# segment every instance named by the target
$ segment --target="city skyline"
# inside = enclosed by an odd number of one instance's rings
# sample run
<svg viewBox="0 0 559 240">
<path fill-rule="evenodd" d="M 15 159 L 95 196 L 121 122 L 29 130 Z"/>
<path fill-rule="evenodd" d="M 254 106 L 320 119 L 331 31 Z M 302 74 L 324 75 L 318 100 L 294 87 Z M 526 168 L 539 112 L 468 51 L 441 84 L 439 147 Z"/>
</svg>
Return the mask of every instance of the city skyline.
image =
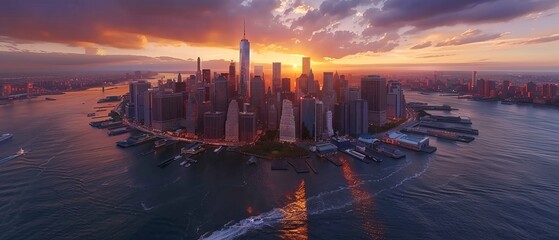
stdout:
<svg viewBox="0 0 559 240">
<path fill-rule="evenodd" d="M 243 20 L 246 19 L 246 38 L 251 40 L 251 66 L 281 62 L 285 73 L 293 72 L 301 67 L 301 57 L 311 57 L 314 69 L 360 69 L 374 67 L 380 69 L 449 70 L 465 70 L 474 68 L 479 70 L 552 71 L 559 69 L 555 60 L 556 53 L 548 49 L 559 49 L 559 36 L 552 24 L 559 20 L 558 2 L 543 0 L 521 1 L 466 1 L 458 3 L 440 3 L 436 1 L 412 1 L 392 0 L 383 2 L 362 0 L 342 1 L 276 1 L 256 1 L 166 2 L 155 5 L 148 2 L 80 2 L 74 3 L 58 2 L 47 5 L 30 2 L 4 4 L 2 19 L 13 24 L 0 24 L 0 62 L 6 69 L 19 70 L 61 69 L 120 70 L 140 69 L 155 70 L 180 70 L 179 66 L 200 56 L 206 61 L 217 62 L 225 69 L 229 61 L 238 59 L 239 38 L 243 35 Z M 74 16 L 77 11 L 82 15 Z"/>
</svg>

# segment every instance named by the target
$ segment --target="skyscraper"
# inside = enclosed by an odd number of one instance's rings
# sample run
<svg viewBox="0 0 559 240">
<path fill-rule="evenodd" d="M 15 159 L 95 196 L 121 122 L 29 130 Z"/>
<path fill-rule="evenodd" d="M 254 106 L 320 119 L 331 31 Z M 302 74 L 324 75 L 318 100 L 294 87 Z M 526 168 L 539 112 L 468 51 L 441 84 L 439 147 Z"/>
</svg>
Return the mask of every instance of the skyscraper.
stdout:
<svg viewBox="0 0 559 240">
<path fill-rule="evenodd" d="M 202 72 L 202 77 L 203 81 L 205 84 L 209 84 L 211 81 L 211 70 L 209 69 L 203 69 Z"/>
<path fill-rule="evenodd" d="M 223 76 L 220 76 L 215 80 L 214 85 L 214 92 L 215 90 L 214 99 L 215 99 L 214 106 L 215 111 L 221 112 L 225 112 L 227 111 L 228 103 L 228 83 L 227 79 Z"/>
<path fill-rule="evenodd" d="M 254 67 L 254 71 L 253 73 L 254 77 L 259 76 L 263 79 L 264 79 L 264 73 L 263 66 L 257 65 L 255 66 Z"/>
<path fill-rule="evenodd" d="M 330 137 L 334 135 L 333 124 L 333 112 L 330 110 L 329 109 L 326 113 L 325 124 L 325 131 L 327 135 L 327 137 Z"/>
<path fill-rule="evenodd" d="M 290 92 L 291 90 L 291 79 L 289 78 L 282 78 L 282 85 L 281 90 L 284 92 Z"/>
<path fill-rule="evenodd" d="M 270 104 L 268 108 L 267 125 L 268 130 L 277 130 L 278 126 L 278 121 L 277 110 L 275 106 L 275 104 Z"/>
<path fill-rule="evenodd" d="M 182 93 L 168 93 L 163 91 L 159 91 L 154 94 L 152 101 L 152 119 L 151 124 L 153 128 L 163 131 L 174 130 L 180 126 L 180 120 L 185 117 L 184 110 L 184 106 L 183 97 Z"/>
<path fill-rule="evenodd" d="M 325 121 L 324 117 L 325 117 L 324 103 L 321 101 L 316 101 L 315 114 L 315 132 L 314 141 L 317 141 L 321 139 L 324 132 L 325 126 Z"/>
<path fill-rule="evenodd" d="M 134 82 L 130 84 L 131 88 L 130 95 L 131 100 L 130 102 L 135 105 L 134 106 L 134 116 L 137 122 L 142 123 L 144 122 L 144 102 L 145 104 L 144 98 L 145 94 L 151 86 L 152 85 L 148 82 L 144 81 L 137 81 L 139 82 Z"/>
<path fill-rule="evenodd" d="M 267 113 L 263 110 L 265 110 L 265 84 L 263 79 L 259 76 L 256 76 L 251 80 L 250 85 L 250 90 L 251 104 L 253 108 L 256 111 L 257 115 L 257 121 L 262 121 L 264 120 Z"/>
<path fill-rule="evenodd" d="M 316 110 L 316 99 L 308 95 L 300 99 L 300 105 L 299 109 L 300 113 L 300 128 L 301 134 L 300 138 L 303 140 L 314 140 L 315 138 Z"/>
<path fill-rule="evenodd" d="M 472 74 L 471 85 L 472 89 L 476 89 L 473 87 L 475 87 L 477 83 L 476 84 L 477 78 L 477 71 L 473 71 Z"/>
<path fill-rule="evenodd" d="M 348 109 L 347 113 L 350 115 L 345 118 L 349 121 L 348 124 L 348 133 L 350 136 L 357 137 L 360 135 L 368 132 L 368 108 L 369 110 L 367 101 L 363 100 L 354 100 L 347 103 Z"/>
<path fill-rule="evenodd" d="M 292 103 L 290 100 L 284 99 L 282 105 L 282 111 L 280 120 L 279 139 L 282 142 L 288 142 L 292 143 L 296 142 L 296 136 L 295 131 L 296 127 L 295 120 Z"/>
<path fill-rule="evenodd" d="M 239 60 L 240 66 L 240 72 L 239 79 L 240 83 L 239 85 L 238 94 L 243 97 L 247 97 L 249 93 L 248 90 L 248 86 L 250 74 L 250 42 L 246 38 L 246 29 L 244 26 L 243 37 L 240 43 L 240 56 Z"/>
<path fill-rule="evenodd" d="M 225 134 L 225 140 L 231 142 L 238 142 L 239 140 L 239 108 L 238 104 L 236 100 L 232 100 L 229 104 L 227 115 Z"/>
<path fill-rule="evenodd" d="M 378 126 L 383 126 L 386 122 L 386 103 L 387 99 L 386 80 L 377 75 L 369 75 L 361 78 L 361 99 L 366 100 L 369 108 L 368 113 L 368 121 Z"/>
<path fill-rule="evenodd" d="M 273 62 L 272 65 L 272 89 L 274 94 L 278 93 L 282 91 L 281 78 L 281 63 L 279 62 Z"/>
<path fill-rule="evenodd" d="M 235 96 L 236 86 L 236 71 L 235 62 L 231 61 L 229 66 L 228 85 L 228 96 L 230 99 L 234 97 Z"/>
<path fill-rule="evenodd" d="M 223 139 L 225 136 L 225 116 L 224 112 L 205 112 L 204 115 L 204 138 L 207 139 Z"/>
<path fill-rule="evenodd" d="M 324 72 L 323 75 L 323 85 L 322 90 L 323 94 L 333 93 L 334 91 L 334 73 L 332 72 Z"/>
<path fill-rule="evenodd" d="M 311 67 L 310 65 L 310 61 L 311 63 L 310 57 L 303 57 L 302 60 L 302 73 L 300 74 L 304 74 L 308 75 L 310 72 Z"/>
<path fill-rule="evenodd" d="M 197 65 L 196 78 L 196 82 L 201 82 L 202 80 L 201 64 L 200 57 L 198 57 L 197 60 Z"/>
<path fill-rule="evenodd" d="M 387 96 L 387 118 L 401 118 L 405 115 L 405 110 L 404 97 L 402 87 L 400 82 L 394 81 L 389 81 L 387 89 L 388 89 Z"/>
<path fill-rule="evenodd" d="M 256 117 L 254 113 L 255 112 L 242 112 L 240 113 L 239 114 L 239 141 L 244 142 L 253 142 L 256 134 Z"/>
</svg>

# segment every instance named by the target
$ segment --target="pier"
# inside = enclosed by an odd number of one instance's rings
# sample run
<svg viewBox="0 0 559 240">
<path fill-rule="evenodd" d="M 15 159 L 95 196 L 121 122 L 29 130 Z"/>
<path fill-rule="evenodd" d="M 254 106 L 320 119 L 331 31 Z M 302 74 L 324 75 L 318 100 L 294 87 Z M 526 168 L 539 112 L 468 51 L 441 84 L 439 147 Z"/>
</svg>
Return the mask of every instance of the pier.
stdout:
<svg viewBox="0 0 559 240">
<path fill-rule="evenodd" d="M 288 166 L 289 166 L 285 159 L 277 159 L 276 160 L 272 160 L 271 166 L 271 170 L 289 170 Z"/>
<path fill-rule="evenodd" d="M 291 159 L 287 161 L 295 170 L 298 173 L 306 173 L 310 172 L 310 171 L 306 163 L 305 159 L 298 158 L 300 159 Z"/>
<path fill-rule="evenodd" d="M 334 158 L 338 156 L 336 155 L 332 155 L 328 156 L 324 156 L 323 158 L 327 160 L 333 164 L 338 167 L 342 166 L 342 163 L 336 158 Z"/>
</svg>

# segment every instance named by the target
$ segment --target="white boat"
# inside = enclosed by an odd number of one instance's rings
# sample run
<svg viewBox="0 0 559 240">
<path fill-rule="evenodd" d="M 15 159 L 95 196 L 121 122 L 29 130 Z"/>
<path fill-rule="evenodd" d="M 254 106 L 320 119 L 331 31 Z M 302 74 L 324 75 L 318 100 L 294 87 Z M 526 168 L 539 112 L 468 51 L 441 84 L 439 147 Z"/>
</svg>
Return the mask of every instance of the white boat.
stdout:
<svg viewBox="0 0 559 240">
<path fill-rule="evenodd" d="M 183 166 L 186 167 L 190 167 L 192 165 L 189 163 L 187 163 Z"/>
<path fill-rule="evenodd" d="M 250 218 L 248 219 L 251 223 L 256 224 L 258 225 L 263 223 L 263 219 L 261 218 Z"/>
<path fill-rule="evenodd" d="M 10 139 L 13 137 L 13 134 L 7 133 L 3 134 L 0 136 L 0 142 Z"/>
<path fill-rule="evenodd" d="M 188 161 L 182 161 L 180 164 L 180 166 L 184 166 L 187 162 Z"/>
<path fill-rule="evenodd" d="M 16 154 L 16 156 L 20 156 L 25 154 L 25 152 L 21 147 L 20 149 Z"/>
<path fill-rule="evenodd" d="M 182 158 L 182 156 L 180 155 L 178 155 L 174 157 L 174 160 L 177 160 Z"/>
<path fill-rule="evenodd" d="M 223 148 L 223 146 L 220 146 L 214 150 L 214 153 L 219 153 Z"/>
</svg>

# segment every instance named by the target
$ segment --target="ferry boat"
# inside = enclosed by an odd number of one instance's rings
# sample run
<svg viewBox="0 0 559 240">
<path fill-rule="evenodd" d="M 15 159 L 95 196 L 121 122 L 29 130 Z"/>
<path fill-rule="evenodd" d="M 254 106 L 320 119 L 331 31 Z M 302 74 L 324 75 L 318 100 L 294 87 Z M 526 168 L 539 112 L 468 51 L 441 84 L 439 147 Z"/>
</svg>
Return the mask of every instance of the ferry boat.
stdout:
<svg viewBox="0 0 559 240">
<path fill-rule="evenodd" d="M 154 142 L 154 149 L 160 148 L 165 146 L 167 142 L 167 139 L 160 139 Z"/>
<path fill-rule="evenodd" d="M 123 128 L 118 128 L 108 131 L 107 135 L 108 134 L 110 136 L 114 136 L 123 134 L 131 131 L 132 129 L 129 127 L 121 127 Z"/>
<path fill-rule="evenodd" d="M 222 151 L 223 150 L 223 146 L 220 146 L 214 150 L 214 153 L 218 153 Z"/>
<path fill-rule="evenodd" d="M 347 149 L 343 151 L 343 152 L 357 159 L 362 161 L 366 161 L 368 157 L 365 155 L 361 153 L 351 149 Z"/>
<path fill-rule="evenodd" d="M 157 137 L 150 135 L 146 134 L 142 134 L 140 135 L 132 136 L 124 140 L 117 142 L 117 146 L 124 148 L 130 147 L 142 144 L 152 140 L 156 138 Z"/>
<path fill-rule="evenodd" d="M 8 140 L 12 138 L 13 136 L 13 134 L 7 133 L 3 134 L 0 136 L 0 142 Z"/>
<path fill-rule="evenodd" d="M 58 99 L 54 98 L 46 97 L 45 100 L 50 101 L 54 101 Z"/>
<path fill-rule="evenodd" d="M 92 117 L 96 115 L 96 113 L 89 113 L 88 112 L 87 117 Z"/>
</svg>

